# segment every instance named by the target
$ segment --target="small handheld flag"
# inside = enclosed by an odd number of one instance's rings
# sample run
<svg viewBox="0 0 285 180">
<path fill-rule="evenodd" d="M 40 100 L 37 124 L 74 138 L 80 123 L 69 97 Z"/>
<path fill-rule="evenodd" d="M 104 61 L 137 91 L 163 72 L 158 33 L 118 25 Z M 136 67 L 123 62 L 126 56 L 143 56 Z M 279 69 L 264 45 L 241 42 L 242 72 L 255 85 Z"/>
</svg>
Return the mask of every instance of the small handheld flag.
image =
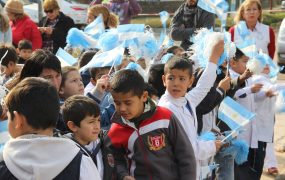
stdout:
<svg viewBox="0 0 285 180">
<path fill-rule="evenodd" d="M 61 48 L 59 48 L 56 54 L 56 55 L 60 61 L 61 62 L 61 66 L 63 67 L 67 66 L 71 66 L 75 64 L 76 64 L 77 60 L 78 59 L 76 59 L 71 55 Z"/>
</svg>

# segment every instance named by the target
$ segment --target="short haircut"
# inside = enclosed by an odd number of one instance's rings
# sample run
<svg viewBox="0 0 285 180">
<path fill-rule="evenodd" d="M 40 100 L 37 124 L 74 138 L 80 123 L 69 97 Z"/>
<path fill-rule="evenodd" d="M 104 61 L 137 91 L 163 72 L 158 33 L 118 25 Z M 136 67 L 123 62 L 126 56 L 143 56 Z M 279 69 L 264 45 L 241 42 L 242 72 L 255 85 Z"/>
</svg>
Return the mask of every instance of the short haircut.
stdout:
<svg viewBox="0 0 285 180">
<path fill-rule="evenodd" d="M 43 3 L 43 9 L 46 10 L 51 10 L 60 9 L 60 8 L 56 0 L 45 0 Z"/>
<path fill-rule="evenodd" d="M 188 70 L 190 78 L 192 76 L 193 72 L 193 65 L 191 60 L 186 59 L 176 56 L 172 56 L 166 63 L 164 69 L 164 75 L 165 75 L 170 72 L 170 71 L 174 69 L 183 70 Z"/>
<path fill-rule="evenodd" d="M 130 92 L 135 96 L 141 97 L 142 96 L 144 91 L 145 91 L 145 83 L 143 77 L 136 71 L 135 70 L 123 69 L 124 70 L 117 71 L 111 79 L 110 86 L 111 84 L 111 93 L 121 93 L 125 94 Z"/>
<path fill-rule="evenodd" d="M 20 50 L 29 49 L 27 50 L 32 50 L 32 43 L 30 41 L 23 39 L 25 40 L 21 40 L 18 44 L 18 49 Z"/>
<path fill-rule="evenodd" d="M 78 67 L 80 68 L 84 66 L 90 62 L 90 61 L 93 57 L 99 50 L 89 50 L 84 52 L 79 56 L 78 61 Z"/>
<path fill-rule="evenodd" d="M 70 72 L 75 71 L 77 71 L 79 73 L 78 69 L 76 67 L 72 66 L 66 66 L 62 68 L 62 76 L 61 87 L 63 87 L 67 78 L 67 76 Z"/>
<path fill-rule="evenodd" d="M 100 114 L 100 109 L 97 103 L 93 100 L 85 96 L 79 95 L 75 95 L 70 97 L 64 102 L 64 103 L 62 107 L 62 111 L 64 122 L 67 124 L 68 121 L 73 121 L 76 126 L 80 127 L 80 122 L 87 116 L 91 116 L 98 117 Z"/>
<path fill-rule="evenodd" d="M 234 55 L 233 60 L 237 61 L 244 56 L 247 56 L 238 48 L 236 48 L 235 57 Z"/>
<path fill-rule="evenodd" d="M 148 82 L 151 86 L 157 90 L 157 94 L 159 98 L 160 97 L 165 93 L 165 89 L 166 89 L 164 85 L 163 84 L 162 77 L 164 73 L 164 64 L 152 64 L 149 70 L 149 77 Z"/>
<path fill-rule="evenodd" d="M 97 76 L 100 72 L 106 69 L 110 69 L 112 67 L 108 66 L 106 67 L 96 67 L 90 68 L 89 73 L 90 71 L 90 75 L 92 79 L 96 79 L 96 81 L 98 77 Z"/>
<path fill-rule="evenodd" d="M 1 58 L 6 54 L 6 55 L 2 60 L 1 65 L 5 66 L 7 67 L 10 61 L 11 62 L 17 63 L 18 59 L 18 58 L 15 48 L 12 46 L 6 46 L 2 45 L 1 47 L 0 45 L 0 56 Z M 7 54 L 6 53 L 7 52 Z"/>
<path fill-rule="evenodd" d="M 178 46 L 172 46 L 167 49 L 167 53 L 170 53 L 175 54 L 175 51 L 179 49 L 184 51 L 184 49 L 182 47 Z"/>
<path fill-rule="evenodd" d="M 51 128 L 55 127 L 58 119 L 60 110 L 59 103 L 59 99 L 58 94 L 56 88 L 45 79 L 41 78 L 30 77 L 25 79 L 15 86 L 6 97 L 5 102 L 13 120 L 14 116 L 13 112 L 16 111 L 26 117 L 27 122 L 32 128 L 39 129 L 44 129 Z"/>
<path fill-rule="evenodd" d="M 58 58 L 53 54 L 49 51 L 39 49 L 35 51 L 34 51 L 29 59 L 25 64 L 21 72 L 20 76 L 20 80 L 21 80 L 27 77 L 38 77 L 42 73 L 43 69 L 51 69 L 61 74 L 61 64 Z"/>
</svg>

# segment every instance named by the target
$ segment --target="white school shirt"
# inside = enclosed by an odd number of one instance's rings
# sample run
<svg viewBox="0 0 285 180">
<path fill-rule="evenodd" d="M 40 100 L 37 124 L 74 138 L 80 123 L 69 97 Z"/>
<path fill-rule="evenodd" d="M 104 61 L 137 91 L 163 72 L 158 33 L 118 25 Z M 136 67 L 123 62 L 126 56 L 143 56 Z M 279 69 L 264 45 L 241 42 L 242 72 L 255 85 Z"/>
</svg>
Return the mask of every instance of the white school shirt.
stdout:
<svg viewBox="0 0 285 180">
<path fill-rule="evenodd" d="M 195 154 L 197 167 L 197 179 L 199 179 L 200 173 L 200 160 L 205 160 L 212 156 L 214 156 L 216 152 L 215 141 L 206 141 L 198 140 L 197 129 L 197 125 L 196 108 L 205 97 L 214 83 L 216 78 L 216 73 L 217 65 L 213 63 L 209 62 L 207 66 L 199 80 L 196 87 L 194 88 L 185 95 L 185 97 L 173 98 L 167 90 L 163 96 L 162 96 L 158 104 L 158 106 L 166 107 L 173 112 L 182 125 L 192 145 Z M 189 111 L 186 106 L 187 101 L 189 102 L 192 110 L 193 116 Z"/>
<path fill-rule="evenodd" d="M 249 37 L 254 39 L 256 43 L 256 45 L 257 51 L 262 50 L 263 53 L 268 54 L 268 45 L 270 42 L 270 29 L 268 25 L 263 24 L 259 22 L 258 21 L 253 31 L 249 30 L 250 34 L 249 33 Z M 234 42 L 238 44 L 244 41 L 240 35 L 237 29 L 237 26 L 235 26 L 234 37 Z"/>
<path fill-rule="evenodd" d="M 251 92 L 251 87 L 254 83 L 253 84 L 252 78 L 248 78 L 245 82 L 246 86 L 245 87 L 238 90 L 236 92 L 234 96 L 235 99 L 238 103 L 251 112 L 255 114 L 256 113 L 255 110 L 254 93 Z M 257 123 L 255 118 L 253 118 L 248 124 L 243 127 L 246 130 L 237 136 L 237 139 L 242 139 L 246 141 L 250 148 L 258 148 L 258 136 Z M 230 76 L 233 78 L 237 78 L 240 74 L 237 73 L 230 69 Z"/>
<path fill-rule="evenodd" d="M 262 90 L 255 94 L 255 96 L 256 118 L 258 129 L 258 140 L 261 141 L 271 143 L 273 142 L 274 125 L 275 115 L 275 108 L 276 98 L 275 96 L 271 97 L 266 97 L 265 93 L 267 92 L 265 91 L 271 90 L 274 92 L 279 91 L 277 90 L 285 89 L 285 84 L 275 84 L 270 80 L 269 76 L 265 74 L 260 74 L 262 75 L 254 75 L 253 78 L 253 82 L 255 83 L 259 83 L 263 84 Z"/>
</svg>

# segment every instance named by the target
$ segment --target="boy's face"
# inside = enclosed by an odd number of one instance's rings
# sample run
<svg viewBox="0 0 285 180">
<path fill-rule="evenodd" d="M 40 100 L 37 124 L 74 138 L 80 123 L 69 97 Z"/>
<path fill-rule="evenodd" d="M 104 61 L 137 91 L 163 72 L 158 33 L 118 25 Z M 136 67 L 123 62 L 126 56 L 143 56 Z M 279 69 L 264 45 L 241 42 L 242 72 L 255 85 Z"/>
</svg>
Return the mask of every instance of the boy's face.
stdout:
<svg viewBox="0 0 285 180">
<path fill-rule="evenodd" d="M 67 98 L 73 95 L 83 95 L 84 93 L 84 87 L 81 76 L 80 75 L 78 71 L 70 71 L 67 75 L 66 79 L 63 86 L 60 88 L 59 93 L 61 95 L 65 97 L 63 98 Z"/>
<path fill-rule="evenodd" d="M 7 66 L 3 66 L 2 64 L 2 69 L 1 69 L 6 76 L 9 76 L 13 74 L 16 70 L 16 64 L 15 63 L 10 61 Z"/>
<path fill-rule="evenodd" d="M 45 67 L 40 75 L 40 77 L 41 77 L 48 80 L 50 82 L 56 87 L 57 91 L 59 91 L 60 86 L 62 78 L 61 73 L 58 72 L 52 69 L 46 68 Z"/>
<path fill-rule="evenodd" d="M 184 97 L 187 92 L 187 89 L 190 88 L 193 82 L 193 78 L 190 77 L 189 72 L 188 70 L 172 69 L 167 74 L 162 76 L 163 81 L 164 85 L 171 96 L 172 96 L 175 98 Z"/>
<path fill-rule="evenodd" d="M 139 97 L 135 95 L 134 96 L 132 92 L 124 93 L 118 93 L 112 92 L 112 95 L 113 97 L 116 110 L 124 119 L 131 120 L 131 119 L 139 117 L 143 112 L 144 110 L 144 105 L 147 100 L 148 93 L 145 91 L 144 91 L 141 97 Z"/>
<path fill-rule="evenodd" d="M 237 60 L 238 61 L 231 60 L 231 69 L 235 71 L 235 72 L 239 74 L 243 74 L 243 73 L 246 69 L 246 65 L 249 59 L 247 56 L 242 56 L 242 57 Z"/>
<path fill-rule="evenodd" d="M 19 56 L 25 60 L 29 59 L 31 57 L 32 51 L 31 49 L 23 49 L 19 50 Z"/>
<path fill-rule="evenodd" d="M 75 139 L 81 143 L 82 145 L 86 145 L 93 141 L 97 140 L 98 136 L 98 135 L 100 132 L 100 119 L 98 115 L 98 117 L 90 116 L 86 116 L 80 123 L 80 127 L 76 126 L 72 130 L 74 134 Z"/>
</svg>

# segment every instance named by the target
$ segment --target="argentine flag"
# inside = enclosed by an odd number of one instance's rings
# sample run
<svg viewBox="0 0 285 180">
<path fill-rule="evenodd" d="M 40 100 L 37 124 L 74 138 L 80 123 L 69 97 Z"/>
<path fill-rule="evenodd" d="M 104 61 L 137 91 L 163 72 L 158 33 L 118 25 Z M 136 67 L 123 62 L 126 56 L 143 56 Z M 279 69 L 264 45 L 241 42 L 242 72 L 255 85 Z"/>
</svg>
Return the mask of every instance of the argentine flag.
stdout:
<svg viewBox="0 0 285 180">
<path fill-rule="evenodd" d="M 93 37 L 93 38 L 97 38 L 103 33 L 105 28 L 104 27 L 103 18 L 101 14 L 96 18 L 96 19 L 85 27 L 84 32 L 89 35 Z"/>
<path fill-rule="evenodd" d="M 6 121 L 0 121 L 0 152 L 4 151 L 3 150 L 4 145 L 10 138 L 10 136 L 8 130 L 8 120 L 4 120 Z"/>
<path fill-rule="evenodd" d="M 137 38 L 143 35 L 145 30 L 145 25 L 143 24 L 123 24 L 125 25 L 120 25 L 117 27 L 117 31 L 120 39 L 120 41 L 131 40 L 135 38 Z"/>
<path fill-rule="evenodd" d="M 244 126 L 252 120 L 255 116 L 256 115 L 246 109 L 238 103 L 231 98 L 230 97 L 226 97 L 222 102 L 219 108 L 218 113 L 218 118 L 220 119 L 228 125 L 232 130 L 236 130 Z"/>
<path fill-rule="evenodd" d="M 78 60 L 71 55 L 61 48 L 59 48 L 56 54 L 57 58 L 60 60 L 61 64 L 62 67 L 69 66 L 73 66 L 77 61 Z"/>
<path fill-rule="evenodd" d="M 121 64 L 124 52 L 124 47 L 121 45 L 109 51 L 107 51 L 100 53 L 95 54 L 89 63 L 81 68 L 80 71 L 81 72 L 86 70 L 87 69 L 94 67 L 105 67 L 110 66 L 110 67 L 119 65 Z"/>
</svg>

